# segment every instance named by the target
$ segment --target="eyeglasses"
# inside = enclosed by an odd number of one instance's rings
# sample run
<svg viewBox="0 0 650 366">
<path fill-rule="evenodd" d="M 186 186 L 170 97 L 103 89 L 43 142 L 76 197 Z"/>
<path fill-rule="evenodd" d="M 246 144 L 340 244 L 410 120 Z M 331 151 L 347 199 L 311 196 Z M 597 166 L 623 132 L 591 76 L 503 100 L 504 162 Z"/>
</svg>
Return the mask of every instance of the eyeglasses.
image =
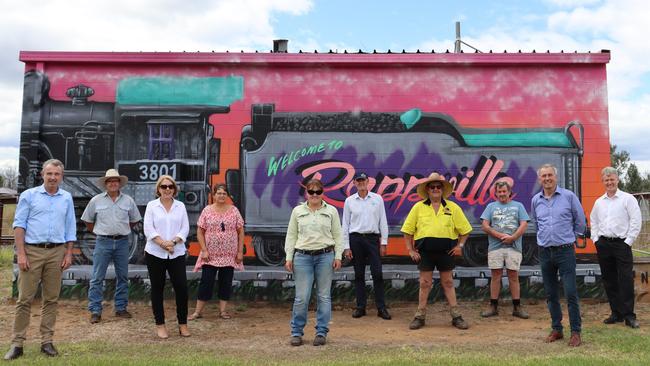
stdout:
<svg viewBox="0 0 650 366">
<path fill-rule="evenodd" d="M 307 193 L 310 195 L 321 195 L 323 192 L 323 190 L 307 190 Z"/>
<path fill-rule="evenodd" d="M 428 188 L 432 190 L 437 189 L 442 189 L 443 186 L 441 185 L 436 184 L 434 185 L 429 185 Z"/>
<path fill-rule="evenodd" d="M 169 189 L 174 189 L 174 185 L 169 185 L 161 184 L 159 187 L 159 188 L 164 190 Z"/>
<path fill-rule="evenodd" d="M 224 232 L 225 230 L 225 223 L 223 222 L 221 222 L 220 227 L 221 227 L 221 231 Z"/>
</svg>

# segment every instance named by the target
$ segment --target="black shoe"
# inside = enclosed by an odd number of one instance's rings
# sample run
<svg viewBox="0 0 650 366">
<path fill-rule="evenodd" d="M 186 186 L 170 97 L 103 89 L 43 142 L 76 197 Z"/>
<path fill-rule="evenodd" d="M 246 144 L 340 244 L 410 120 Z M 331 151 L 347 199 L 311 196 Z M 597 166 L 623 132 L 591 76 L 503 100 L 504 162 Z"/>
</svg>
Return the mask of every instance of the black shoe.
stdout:
<svg viewBox="0 0 650 366">
<path fill-rule="evenodd" d="M 119 310 L 115 312 L 115 316 L 121 318 L 127 319 L 131 319 L 132 317 L 132 316 L 126 309 L 124 310 Z"/>
<path fill-rule="evenodd" d="M 313 344 L 313 346 L 322 346 L 326 344 L 326 337 L 321 335 L 317 335 L 314 339 Z"/>
<path fill-rule="evenodd" d="M 631 318 L 629 319 L 625 319 L 625 325 L 631 328 L 636 329 L 640 328 L 640 323 L 635 318 Z"/>
<path fill-rule="evenodd" d="M 51 357 L 58 356 L 59 354 L 58 352 L 52 343 L 46 343 L 42 345 L 41 346 L 41 352 Z"/>
<path fill-rule="evenodd" d="M 298 336 L 292 336 L 290 342 L 291 346 L 301 346 L 303 343 L 302 337 Z"/>
<path fill-rule="evenodd" d="M 11 346 L 10 350 L 5 354 L 4 359 L 5 360 L 11 360 L 16 359 L 22 356 L 23 354 L 23 347 Z"/>
<path fill-rule="evenodd" d="M 613 324 L 619 322 L 623 322 L 623 319 L 613 314 L 611 314 L 608 318 L 604 319 L 603 322 L 605 324 Z"/>
<path fill-rule="evenodd" d="M 358 318 L 362 317 L 366 315 L 366 311 L 365 308 L 357 308 L 353 311 L 352 316 L 354 318 Z"/>
<path fill-rule="evenodd" d="M 384 307 L 385 308 L 378 309 L 377 314 L 378 317 L 380 317 L 385 320 L 391 320 L 392 318 L 390 314 L 386 308 Z"/>
<path fill-rule="evenodd" d="M 90 317 L 90 323 L 93 324 L 99 323 L 101 320 L 101 314 L 96 313 L 92 313 Z"/>
</svg>

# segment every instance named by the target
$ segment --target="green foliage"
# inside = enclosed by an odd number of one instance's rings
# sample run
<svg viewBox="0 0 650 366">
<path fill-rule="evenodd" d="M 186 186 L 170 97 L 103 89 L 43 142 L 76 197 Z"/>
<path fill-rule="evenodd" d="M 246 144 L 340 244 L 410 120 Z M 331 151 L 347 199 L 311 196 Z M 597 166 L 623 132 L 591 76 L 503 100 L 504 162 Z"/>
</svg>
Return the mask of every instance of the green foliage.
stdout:
<svg viewBox="0 0 650 366">
<path fill-rule="evenodd" d="M 637 193 L 646 192 L 650 191 L 650 174 L 646 174 L 646 176 L 642 177 L 638 169 L 634 163 L 631 163 L 627 171 L 625 182 L 622 189 L 630 193 Z"/>
<path fill-rule="evenodd" d="M 616 145 L 610 145 L 611 166 L 617 170 L 619 177 L 623 177 L 629 166 L 630 162 L 630 155 L 628 151 L 623 150 L 619 152 Z"/>
</svg>

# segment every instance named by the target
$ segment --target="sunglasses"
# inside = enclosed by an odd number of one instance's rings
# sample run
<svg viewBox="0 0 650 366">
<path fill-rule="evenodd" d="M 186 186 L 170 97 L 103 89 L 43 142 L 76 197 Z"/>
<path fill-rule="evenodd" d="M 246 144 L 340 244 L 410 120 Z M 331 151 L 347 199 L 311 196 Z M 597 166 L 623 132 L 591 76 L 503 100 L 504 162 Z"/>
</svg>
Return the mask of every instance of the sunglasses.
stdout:
<svg viewBox="0 0 650 366">
<path fill-rule="evenodd" d="M 174 185 L 169 185 L 161 184 L 159 187 L 159 188 L 164 190 L 169 189 L 174 189 Z"/>
<path fill-rule="evenodd" d="M 443 186 L 441 185 L 429 185 L 428 188 L 433 190 L 434 189 L 442 189 Z"/>
<path fill-rule="evenodd" d="M 221 222 L 220 227 L 221 227 L 221 231 L 224 232 L 225 230 L 225 223 L 223 222 Z"/>
<path fill-rule="evenodd" d="M 307 193 L 310 195 L 321 195 L 323 192 L 323 190 L 307 190 Z"/>
</svg>

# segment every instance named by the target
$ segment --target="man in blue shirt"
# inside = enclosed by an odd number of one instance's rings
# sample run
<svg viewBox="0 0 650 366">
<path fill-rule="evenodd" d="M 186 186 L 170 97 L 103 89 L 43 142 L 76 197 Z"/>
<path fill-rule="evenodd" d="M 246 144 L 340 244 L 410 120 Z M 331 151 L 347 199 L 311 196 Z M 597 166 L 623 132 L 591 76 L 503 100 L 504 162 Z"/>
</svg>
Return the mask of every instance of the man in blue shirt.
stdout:
<svg viewBox="0 0 650 366">
<path fill-rule="evenodd" d="M 7 361 L 22 356 L 24 343 L 31 316 L 31 304 L 40 282 L 42 289 L 42 308 L 40 329 L 42 338 L 40 351 L 49 356 L 57 356 L 58 352 L 52 343 L 57 311 L 57 303 L 61 287 L 62 272 L 72 264 L 72 247 L 76 237 L 76 227 L 73 203 L 71 195 L 59 187 L 63 179 L 64 166 L 59 160 L 51 159 L 43 163 L 42 173 L 43 185 L 26 190 L 20 196 L 15 215 L 13 226 L 15 234 L 15 243 L 17 263 L 20 270 L 17 282 L 18 296 L 11 348 L 4 357 Z"/>
<path fill-rule="evenodd" d="M 538 178 L 542 188 L 541 192 L 533 196 L 531 204 L 532 218 L 535 222 L 537 227 L 537 242 L 539 246 L 540 262 L 547 302 L 552 321 L 552 330 L 545 342 L 553 342 L 563 338 L 562 311 L 559 299 L 559 288 L 558 273 L 561 278 L 568 305 L 571 335 L 568 345 L 575 347 L 581 345 L 581 320 L 576 282 L 576 269 L 575 244 L 577 235 L 584 234 L 586 227 L 586 218 L 582 207 L 576 195 L 572 192 L 557 186 L 557 168 L 550 164 L 544 164 L 538 170 Z"/>
</svg>

